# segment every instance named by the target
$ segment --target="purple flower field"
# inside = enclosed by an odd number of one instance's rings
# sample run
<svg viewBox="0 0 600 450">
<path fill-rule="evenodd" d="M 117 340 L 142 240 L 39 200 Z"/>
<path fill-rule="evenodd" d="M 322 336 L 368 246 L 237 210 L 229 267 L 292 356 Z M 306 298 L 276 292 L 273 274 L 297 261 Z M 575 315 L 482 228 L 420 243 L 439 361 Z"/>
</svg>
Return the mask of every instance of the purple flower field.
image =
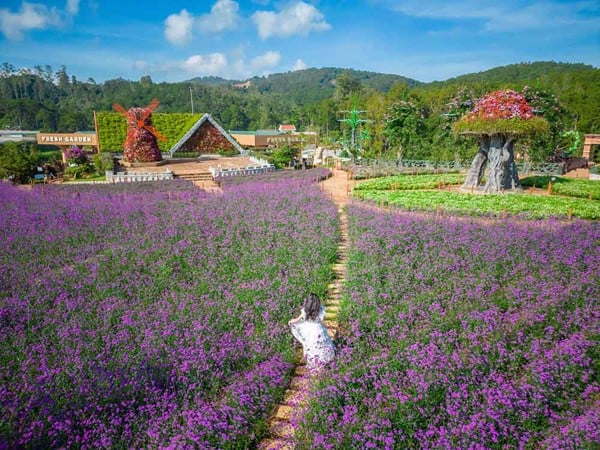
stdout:
<svg viewBox="0 0 600 450">
<path fill-rule="evenodd" d="M 331 264 L 335 259 L 338 234 L 336 208 L 313 183 L 296 180 L 282 180 L 270 183 L 250 183 L 231 187 L 221 194 L 209 194 L 186 182 L 66 187 L 47 186 L 29 191 L 0 182 L 0 448 L 109 448 L 250 448 L 266 431 L 266 418 L 282 395 L 293 368 L 294 347 L 287 323 L 310 290 L 323 295 L 331 276 Z"/>
<path fill-rule="evenodd" d="M 546 220 L 526 222 L 486 221 L 383 211 L 357 203 L 348 205 L 350 241 L 347 280 L 340 317 L 345 341 L 339 344 L 340 355 L 331 369 L 316 386 L 310 408 L 299 427 L 299 448 L 353 449 L 384 448 L 510 449 L 514 448 L 591 449 L 600 447 L 600 387 L 598 376 L 600 349 L 600 222 Z"/>
</svg>

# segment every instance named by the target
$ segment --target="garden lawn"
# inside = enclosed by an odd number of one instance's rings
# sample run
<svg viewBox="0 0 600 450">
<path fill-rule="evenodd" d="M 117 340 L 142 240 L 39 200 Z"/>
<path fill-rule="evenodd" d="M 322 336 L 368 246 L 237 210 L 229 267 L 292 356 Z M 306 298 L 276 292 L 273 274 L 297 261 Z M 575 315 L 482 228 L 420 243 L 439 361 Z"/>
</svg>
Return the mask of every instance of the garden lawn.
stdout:
<svg viewBox="0 0 600 450">
<path fill-rule="evenodd" d="M 521 182 L 524 187 L 535 187 L 547 189 L 550 182 L 552 185 L 551 193 L 555 195 L 559 195 L 584 198 L 595 200 L 600 200 L 600 182 L 593 180 L 577 179 L 562 177 L 540 176 L 525 177 Z"/>
<path fill-rule="evenodd" d="M 528 194 L 528 192 L 504 194 L 475 194 L 440 191 L 396 191 L 374 190 L 359 190 L 354 192 L 354 197 L 384 205 L 389 205 L 408 210 L 431 211 L 442 211 L 466 215 L 483 216 L 502 216 L 506 214 L 517 215 L 526 218 L 567 217 L 571 216 L 586 219 L 600 220 L 600 201 L 579 198 Z"/>
<path fill-rule="evenodd" d="M 211 195 L 186 182 L 134 183 L 123 185 L 46 186 L 29 191 L 0 182 L 0 448 L 160 448 L 245 448 L 253 445 L 266 431 L 266 418 L 282 395 L 293 369 L 294 348 L 286 321 L 297 312 L 303 298 L 312 290 L 322 296 L 332 276 L 331 265 L 335 259 L 338 233 L 337 209 L 312 182 L 283 180 L 232 186 L 221 194 Z"/>
<path fill-rule="evenodd" d="M 434 189 L 442 186 L 451 185 L 459 185 L 465 182 L 465 175 L 461 174 L 424 174 L 420 175 L 401 175 L 389 177 L 378 178 L 360 182 L 353 189 L 357 191 L 382 190 L 407 190 Z"/>
<path fill-rule="evenodd" d="M 316 387 L 308 412 L 299 426 L 299 448 L 355 449 L 376 448 L 541 448 L 550 449 L 600 447 L 600 387 L 598 376 L 600 321 L 600 223 L 583 221 L 561 222 L 552 219 L 517 223 L 446 217 L 440 219 L 412 213 L 386 212 L 367 205 L 353 204 L 348 207 L 350 243 L 346 281 L 339 319 L 345 341 L 339 343 L 337 360 Z"/>
</svg>

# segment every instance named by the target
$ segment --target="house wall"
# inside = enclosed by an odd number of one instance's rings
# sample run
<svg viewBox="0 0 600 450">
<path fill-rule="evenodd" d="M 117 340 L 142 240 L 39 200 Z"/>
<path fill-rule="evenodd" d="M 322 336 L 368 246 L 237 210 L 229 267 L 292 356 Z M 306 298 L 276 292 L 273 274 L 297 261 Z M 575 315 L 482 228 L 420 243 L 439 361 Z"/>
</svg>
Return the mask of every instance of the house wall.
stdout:
<svg viewBox="0 0 600 450">
<path fill-rule="evenodd" d="M 241 146 L 246 147 L 255 147 L 256 145 L 255 140 L 256 136 L 255 135 L 247 134 L 234 134 L 232 133 L 231 135 Z"/>
</svg>

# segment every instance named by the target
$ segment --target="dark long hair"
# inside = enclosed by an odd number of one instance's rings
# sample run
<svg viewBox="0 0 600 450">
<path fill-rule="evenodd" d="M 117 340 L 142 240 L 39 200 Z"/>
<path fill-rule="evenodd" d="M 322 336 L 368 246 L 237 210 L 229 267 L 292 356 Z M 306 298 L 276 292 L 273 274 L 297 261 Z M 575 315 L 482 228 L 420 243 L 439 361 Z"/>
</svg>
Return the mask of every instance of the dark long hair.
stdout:
<svg viewBox="0 0 600 450">
<path fill-rule="evenodd" d="M 306 315 L 306 319 L 312 321 L 317 321 L 318 319 L 321 307 L 320 301 L 317 295 L 311 292 L 304 302 L 304 310 Z"/>
</svg>

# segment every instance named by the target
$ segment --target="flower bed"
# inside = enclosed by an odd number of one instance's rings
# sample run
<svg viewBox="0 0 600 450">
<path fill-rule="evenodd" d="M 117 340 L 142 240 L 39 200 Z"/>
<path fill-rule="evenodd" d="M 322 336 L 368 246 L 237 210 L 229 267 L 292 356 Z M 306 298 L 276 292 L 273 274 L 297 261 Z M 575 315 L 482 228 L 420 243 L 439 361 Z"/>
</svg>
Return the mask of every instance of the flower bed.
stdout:
<svg viewBox="0 0 600 450">
<path fill-rule="evenodd" d="M 478 216 L 498 217 L 510 215 L 518 216 L 525 219 L 535 219 L 551 217 L 567 218 L 572 217 L 595 220 L 600 220 L 600 201 L 587 199 L 540 195 L 534 195 L 527 193 L 495 194 L 484 195 L 441 191 L 401 191 L 359 190 L 354 193 L 355 197 L 381 205 L 392 206 L 407 210 L 418 211 L 432 211 L 444 213 Z"/>
<path fill-rule="evenodd" d="M 576 179 L 564 177 L 538 176 L 532 176 L 521 180 L 523 187 L 535 187 L 547 189 L 549 183 L 552 183 L 552 194 L 564 195 L 564 196 L 584 198 L 600 200 L 600 184 L 590 180 L 580 179 Z"/>
<path fill-rule="evenodd" d="M 344 298 L 339 318 L 345 338 L 335 365 L 318 385 L 299 432 L 300 448 L 552 448 L 595 448 L 599 445 L 600 389 L 597 370 L 600 328 L 600 223 L 577 221 L 567 224 L 551 220 L 518 224 L 504 222 L 482 224 L 465 218 L 437 220 L 416 214 L 379 212 L 368 206 L 351 205 L 348 209 L 351 246 Z"/>
<path fill-rule="evenodd" d="M 0 441 L 0 448 L 118 447 L 123 448 L 195 447 L 200 448 L 248 448 L 265 432 L 265 419 L 281 396 L 291 372 L 294 348 L 286 322 L 310 290 L 323 295 L 331 276 L 331 265 L 336 255 L 337 223 L 336 208 L 312 183 L 280 180 L 276 186 L 249 183 L 239 188 L 233 186 L 221 195 L 210 195 L 185 182 L 34 189 L 30 192 L 0 182 Z"/>
<path fill-rule="evenodd" d="M 396 167 L 393 163 L 377 165 L 350 165 L 345 168 L 354 180 L 362 180 L 381 177 L 394 176 L 404 174 L 408 175 L 423 174 L 434 174 L 455 173 L 460 170 L 449 165 L 452 163 L 440 163 L 423 161 L 424 166 L 402 166 Z"/>
<path fill-rule="evenodd" d="M 433 189 L 448 185 L 459 185 L 463 183 L 465 178 L 464 174 L 444 174 L 440 175 L 424 174 L 422 175 L 405 175 L 385 177 L 361 182 L 354 187 L 354 190 L 406 190 Z"/>
</svg>

